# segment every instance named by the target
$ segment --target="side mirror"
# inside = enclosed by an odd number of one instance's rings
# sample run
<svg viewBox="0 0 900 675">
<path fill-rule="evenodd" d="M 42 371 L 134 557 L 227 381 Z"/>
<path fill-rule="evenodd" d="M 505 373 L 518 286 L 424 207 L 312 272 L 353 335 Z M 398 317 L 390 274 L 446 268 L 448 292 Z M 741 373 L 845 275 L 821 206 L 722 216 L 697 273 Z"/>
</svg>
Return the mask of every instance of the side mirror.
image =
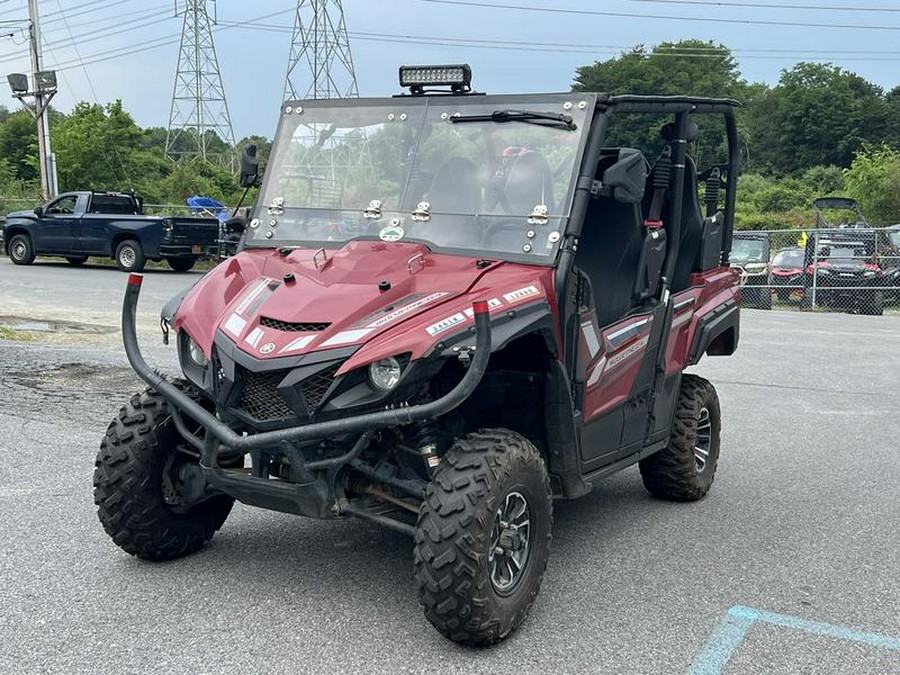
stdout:
<svg viewBox="0 0 900 675">
<path fill-rule="evenodd" d="M 604 171 L 602 178 L 603 194 L 609 195 L 617 202 L 629 204 L 641 203 L 644 193 L 647 175 L 647 165 L 641 153 L 632 153 L 620 158 L 617 162 Z"/>
<path fill-rule="evenodd" d="M 256 187 L 261 184 L 261 178 L 259 174 L 259 163 L 257 155 L 257 144 L 248 144 L 243 149 L 241 161 L 240 184 L 242 188 Z"/>
<path fill-rule="evenodd" d="M 39 206 L 34 208 L 34 212 L 37 217 L 42 217 L 44 213 L 43 206 Z"/>
</svg>

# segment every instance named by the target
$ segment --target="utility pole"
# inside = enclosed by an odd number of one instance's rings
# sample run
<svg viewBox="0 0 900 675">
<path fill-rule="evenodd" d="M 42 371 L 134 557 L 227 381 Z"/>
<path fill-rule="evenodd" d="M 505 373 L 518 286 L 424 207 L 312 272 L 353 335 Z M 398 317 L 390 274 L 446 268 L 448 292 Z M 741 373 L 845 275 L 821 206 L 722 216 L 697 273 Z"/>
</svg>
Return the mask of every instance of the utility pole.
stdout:
<svg viewBox="0 0 900 675">
<path fill-rule="evenodd" d="M 39 163 L 42 199 L 49 200 L 57 194 L 57 184 L 55 162 L 51 151 L 49 121 L 49 103 L 57 91 L 56 71 L 46 71 L 42 69 L 41 43 L 37 0 L 28 0 L 30 24 L 29 29 L 30 52 L 32 71 L 32 87 L 29 87 L 28 77 L 23 74 L 8 74 L 8 81 L 14 97 L 20 100 L 36 119 L 39 157 Z M 34 98 L 34 104 L 27 103 L 25 98 Z"/>
</svg>

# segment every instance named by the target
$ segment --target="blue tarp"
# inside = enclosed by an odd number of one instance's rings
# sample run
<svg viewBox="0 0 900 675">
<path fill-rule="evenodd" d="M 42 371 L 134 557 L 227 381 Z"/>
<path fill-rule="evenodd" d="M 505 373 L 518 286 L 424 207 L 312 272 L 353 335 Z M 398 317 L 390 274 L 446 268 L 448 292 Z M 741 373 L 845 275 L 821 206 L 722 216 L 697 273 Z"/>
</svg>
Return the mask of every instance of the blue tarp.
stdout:
<svg viewBox="0 0 900 675">
<path fill-rule="evenodd" d="M 193 196 L 186 199 L 186 204 L 194 215 L 203 215 L 203 212 L 214 213 L 222 223 L 229 218 L 229 211 L 227 207 L 216 200 L 207 197 L 197 196 Z"/>
</svg>

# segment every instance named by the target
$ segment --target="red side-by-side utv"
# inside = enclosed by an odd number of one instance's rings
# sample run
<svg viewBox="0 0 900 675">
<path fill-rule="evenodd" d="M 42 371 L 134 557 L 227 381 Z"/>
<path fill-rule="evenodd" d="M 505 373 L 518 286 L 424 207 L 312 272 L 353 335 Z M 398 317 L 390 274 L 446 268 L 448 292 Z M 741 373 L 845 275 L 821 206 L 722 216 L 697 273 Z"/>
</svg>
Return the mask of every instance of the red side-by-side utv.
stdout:
<svg viewBox="0 0 900 675">
<path fill-rule="evenodd" d="M 264 177 L 246 153 L 241 183 L 261 188 L 247 218 L 230 224 L 244 230 L 237 255 L 222 262 L 163 310 L 164 328 L 172 327 L 183 374 L 177 380 L 162 376 L 144 361 L 135 336 L 135 316 L 142 277 L 130 276 L 122 315 L 127 358 L 149 388 L 131 399 L 108 427 L 93 479 L 100 520 L 117 545 L 142 559 L 165 560 L 198 551 L 222 525 L 235 502 L 322 519 L 359 518 L 414 537 L 414 577 L 428 620 L 451 640 L 472 644 L 496 643 L 520 625 L 536 597 L 549 555 L 553 499 L 581 497 L 600 479 L 637 463 L 648 491 L 674 501 L 698 500 L 708 492 L 716 470 L 721 426 L 719 402 L 712 383 L 684 371 L 706 355 L 731 355 L 738 345 L 740 293 L 737 274 L 729 265 L 738 159 L 734 101 L 691 97 L 614 96 L 601 93 L 478 95 L 470 92 L 468 66 L 401 68 L 406 96 L 285 102 Z M 661 133 L 653 148 L 611 147 L 606 140 L 620 116 L 641 116 Z M 688 151 L 699 133 L 723 133 L 728 154 L 700 174 Z"/>
</svg>

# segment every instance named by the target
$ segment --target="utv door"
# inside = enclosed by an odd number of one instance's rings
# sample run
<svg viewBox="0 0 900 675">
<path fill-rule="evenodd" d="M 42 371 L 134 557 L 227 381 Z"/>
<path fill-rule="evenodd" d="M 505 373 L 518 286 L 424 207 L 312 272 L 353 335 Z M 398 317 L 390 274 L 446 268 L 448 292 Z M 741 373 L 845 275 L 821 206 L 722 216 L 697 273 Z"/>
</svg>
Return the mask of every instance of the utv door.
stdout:
<svg viewBox="0 0 900 675">
<path fill-rule="evenodd" d="M 580 399 L 583 423 L 581 434 L 582 473 L 587 474 L 639 450 L 647 433 L 649 402 L 664 313 L 662 306 L 653 299 L 665 250 L 665 234 L 644 228 L 641 207 L 644 181 L 641 177 L 638 185 L 622 194 L 614 189 L 592 201 L 585 218 L 575 262 L 578 291 L 578 335 L 573 378 L 577 385 L 576 398 Z M 615 149 L 602 159 L 598 169 L 605 185 L 615 185 L 609 174 L 624 164 L 641 174 L 647 163 L 638 152 Z"/>
</svg>

